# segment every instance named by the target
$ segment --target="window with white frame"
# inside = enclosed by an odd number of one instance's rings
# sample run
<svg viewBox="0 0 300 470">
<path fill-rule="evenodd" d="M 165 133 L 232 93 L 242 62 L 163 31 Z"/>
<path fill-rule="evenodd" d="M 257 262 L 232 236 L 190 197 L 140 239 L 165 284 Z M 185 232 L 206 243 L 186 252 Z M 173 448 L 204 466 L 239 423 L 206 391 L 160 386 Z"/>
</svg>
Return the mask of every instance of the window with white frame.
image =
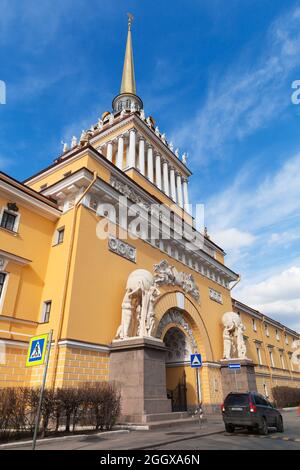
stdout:
<svg viewBox="0 0 300 470">
<path fill-rule="evenodd" d="M 7 275 L 6 273 L 0 272 L 0 301 L 1 301 L 4 291 L 5 284 Z"/>
<path fill-rule="evenodd" d="M 61 227 L 57 229 L 55 233 L 54 245 L 57 245 L 63 243 L 64 239 L 65 228 L 63 227 Z"/>
<path fill-rule="evenodd" d="M 256 346 L 256 350 L 257 354 L 258 362 L 259 365 L 262 365 L 262 363 L 261 350 L 259 346 Z"/>
<path fill-rule="evenodd" d="M 290 363 L 290 367 L 292 371 L 294 370 L 293 366 L 292 357 L 292 353 L 288 353 L 288 355 Z"/>
<path fill-rule="evenodd" d="M 44 323 L 50 322 L 49 321 L 50 315 L 52 303 L 52 301 L 48 300 L 50 301 L 46 301 L 43 303 L 42 318 L 41 322 Z"/>
<path fill-rule="evenodd" d="M 280 354 L 280 358 L 282 369 L 285 369 L 285 365 L 284 356 L 282 352 Z"/>
<path fill-rule="evenodd" d="M 270 362 L 272 367 L 275 367 L 274 363 L 274 359 L 273 352 L 270 348 L 269 352 Z"/>
<path fill-rule="evenodd" d="M 275 330 L 276 340 L 278 340 L 279 342 L 280 338 L 280 334 L 278 330 L 278 329 Z"/>
<path fill-rule="evenodd" d="M 20 215 L 17 210 L 12 210 L 7 208 L 3 208 L 0 214 L 0 227 L 13 232 L 17 232 L 19 224 L 19 221 Z"/>
<path fill-rule="evenodd" d="M 269 336 L 269 332 L 268 325 L 266 324 L 264 324 L 265 334 L 268 338 Z"/>
<path fill-rule="evenodd" d="M 256 319 L 253 318 L 252 321 L 252 325 L 254 333 L 255 331 L 256 333 L 257 329 Z"/>
<path fill-rule="evenodd" d="M 289 339 L 287 334 L 285 334 L 285 344 L 288 345 L 289 343 Z"/>
</svg>

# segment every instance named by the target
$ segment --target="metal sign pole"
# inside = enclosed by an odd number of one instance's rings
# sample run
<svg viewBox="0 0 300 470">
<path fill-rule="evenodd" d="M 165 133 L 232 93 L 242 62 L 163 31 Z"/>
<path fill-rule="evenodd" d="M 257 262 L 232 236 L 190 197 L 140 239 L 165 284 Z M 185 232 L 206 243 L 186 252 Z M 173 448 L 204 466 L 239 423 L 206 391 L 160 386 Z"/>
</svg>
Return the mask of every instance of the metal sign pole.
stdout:
<svg viewBox="0 0 300 470">
<path fill-rule="evenodd" d="M 41 409 L 43 397 L 46 381 L 48 367 L 50 355 L 51 345 L 53 333 L 53 330 L 50 330 L 48 337 L 47 348 L 43 377 L 42 383 L 40 391 L 40 395 L 39 400 L 37 412 L 36 416 L 34 433 L 32 446 L 32 450 L 35 450 L 37 437 L 39 426 L 40 421 Z"/>
<path fill-rule="evenodd" d="M 199 368 L 196 368 L 196 376 L 197 392 L 198 410 L 198 417 L 200 427 L 202 423 L 202 421 L 201 423 L 202 417 L 202 401 L 201 384 L 199 370 Z"/>
<path fill-rule="evenodd" d="M 236 390 L 237 392 L 238 390 L 237 378 L 236 373 L 236 369 L 234 369 L 235 378 Z"/>
</svg>

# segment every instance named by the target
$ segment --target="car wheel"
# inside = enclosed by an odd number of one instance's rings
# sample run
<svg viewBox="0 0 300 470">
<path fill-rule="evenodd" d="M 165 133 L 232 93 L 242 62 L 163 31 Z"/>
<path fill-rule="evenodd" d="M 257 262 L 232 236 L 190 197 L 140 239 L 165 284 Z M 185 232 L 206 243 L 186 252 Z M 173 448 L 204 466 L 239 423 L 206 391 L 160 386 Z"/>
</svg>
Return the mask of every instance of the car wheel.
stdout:
<svg viewBox="0 0 300 470">
<path fill-rule="evenodd" d="M 249 433 L 253 433 L 253 427 L 251 426 L 247 426 L 247 430 Z"/>
<path fill-rule="evenodd" d="M 262 435 L 267 435 L 268 433 L 268 429 L 267 422 L 265 418 L 262 418 L 261 424 L 259 428 L 259 434 Z"/>
<path fill-rule="evenodd" d="M 276 426 L 277 432 L 281 432 L 280 433 L 284 432 L 284 428 L 283 421 L 281 416 L 279 416 L 277 420 L 277 422 Z"/>
<path fill-rule="evenodd" d="M 231 424 L 225 424 L 225 428 L 226 432 L 230 433 L 234 433 L 234 431 L 235 427 Z"/>
</svg>

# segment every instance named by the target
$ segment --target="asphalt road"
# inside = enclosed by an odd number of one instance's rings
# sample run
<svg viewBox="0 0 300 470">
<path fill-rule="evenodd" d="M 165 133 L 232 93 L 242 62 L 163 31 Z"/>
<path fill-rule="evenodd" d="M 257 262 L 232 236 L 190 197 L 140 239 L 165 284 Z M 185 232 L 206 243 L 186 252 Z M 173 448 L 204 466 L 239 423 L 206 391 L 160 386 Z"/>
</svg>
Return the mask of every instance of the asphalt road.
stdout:
<svg viewBox="0 0 300 470">
<path fill-rule="evenodd" d="M 225 432 L 208 436 L 204 436 L 200 438 L 194 438 L 180 442 L 156 447 L 156 449 L 165 450 L 226 450 L 300 450 L 300 416 L 294 411 L 282 412 L 284 421 L 285 429 L 285 433 L 279 433 L 270 428 L 268 436 L 261 436 L 257 434 L 251 434 L 244 430 L 237 431 L 233 434 L 229 434 Z"/>
<path fill-rule="evenodd" d="M 285 428 L 285 433 L 278 433 L 274 430 L 270 430 L 268 436 L 260 436 L 256 434 L 250 434 L 245 431 L 237 431 L 233 434 L 229 434 L 224 431 L 224 426 L 219 416 L 211 418 L 200 429 L 198 423 L 152 431 L 134 431 L 120 434 L 116 433 L 107 437 L 96 434 L 55 439 L 50 439 L 38 442 L 37 450 L 131 450 L 135 449 L 156 450 L 224 450 L 300 450 L 300 417 L 296 411 L 282 412 Z M 28 444 L 22 445 L 18 444 L 7 446 L 1 446 L 0 450 L 30 449 L 32 445 Z"/>
</svg>

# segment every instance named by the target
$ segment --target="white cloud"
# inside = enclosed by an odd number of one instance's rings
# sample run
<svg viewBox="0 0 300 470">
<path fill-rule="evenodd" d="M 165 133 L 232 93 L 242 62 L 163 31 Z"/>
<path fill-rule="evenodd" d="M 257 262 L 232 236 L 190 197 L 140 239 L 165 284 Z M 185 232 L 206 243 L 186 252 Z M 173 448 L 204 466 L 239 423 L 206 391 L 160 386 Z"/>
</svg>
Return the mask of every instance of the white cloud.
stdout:
<svg viewBox="0 0 300 470">
<path fill-rule="evenodd" d="M 289 159 L 280 167 L 276 173 L 267 175 L 260 184 L 253 184 L 253 172 L 249 170 L 248 174 L 242 170 L 237 176 L 232 184 L 221 193 L 215 195 L 206 203 L 206 213 L 210 230 L 215 233 L 227 232 L 237 226 L 240 231 L 249 233 L 255 236 L 258 232 L 261 236 L 262 231 L 270 230 L 270 236 L 274 231 L 274 227 L 278 226 L 278 230 L 285 220 L 294 217 L 300 217 L 300 153 Z"/>
<path fill-rule="evenodd" d="M 212 236 L 214 240 L 215 240 L 217 244 L 221 243 L 225 251 L 230 250 L 235 250 L 252 245 L 256 239 L 254 235 L 248 232 L 243 231 L 236 228 L 230 228 L 212 232 Z"/>
<path fill-rule="evenodd" d="M 249 282 L 236 290 L 234 296 L 243 302 L 267 315 L 277 318 L 283 321 L 285 317 L 289 318 L 289 326 L 298 329 L 300 324 L 300 266 L 291 266 L 278 274 L 271 276 L 263 281 L 256 283 Z"/>
<path fill-rule="evenodd" d="M 185 147 L 189 147 L 195 157 L 193 161 L 194 165 L 217 158 L 224 158 L 225 150 L 224 146 L 233 141 L 241 140 L 280 115 L 285 108 L 290 105 L 289 95 L 291 90 L 287 89 L 287 78 L 300 63 L 300 8 L 290 11 L 272 24 L 263 40 L 262 53 L 258 58 L 255 66 L 251 68 L 246 66 L 247 51 L 244 51 L 239 65 L 231 64 L 228 72 L 221 77 L 214 78 L 208 86 L 208 96 L 199 113 L 189 122 L 184 126 L 177 130 L 174 140 Z"/>
</svg>

